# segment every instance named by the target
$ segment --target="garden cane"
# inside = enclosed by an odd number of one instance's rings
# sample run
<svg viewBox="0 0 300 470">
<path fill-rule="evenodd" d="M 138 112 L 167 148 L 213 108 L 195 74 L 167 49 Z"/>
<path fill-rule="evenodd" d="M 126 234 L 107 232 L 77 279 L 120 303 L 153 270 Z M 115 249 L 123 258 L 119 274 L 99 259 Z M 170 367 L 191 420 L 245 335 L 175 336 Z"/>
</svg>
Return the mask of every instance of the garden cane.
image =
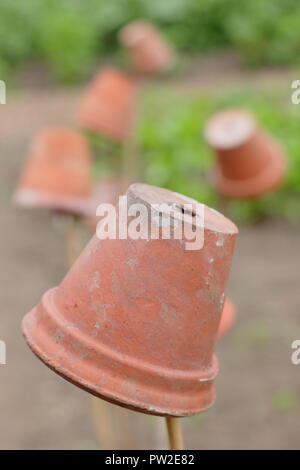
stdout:
<svg viewBox="0 0 300 470">
<path fill-rule="evenodd" d="M 167 417 L 166 420 L 170 445 L 170 449 L 173 450 L 184 450 L 184 445 L 182 431 L 181 426 L 179 420 L 179 418 Z"/>
</svg>

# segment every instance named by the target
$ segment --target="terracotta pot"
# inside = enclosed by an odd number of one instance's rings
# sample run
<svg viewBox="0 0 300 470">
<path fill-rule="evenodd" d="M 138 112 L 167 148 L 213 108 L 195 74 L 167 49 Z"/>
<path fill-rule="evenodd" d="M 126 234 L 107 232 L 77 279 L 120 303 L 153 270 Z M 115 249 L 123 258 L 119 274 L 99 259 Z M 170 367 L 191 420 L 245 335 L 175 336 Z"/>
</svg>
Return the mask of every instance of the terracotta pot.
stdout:
<svg viewBox="0 0 300 470">
<path fill-rule="evenodd" d="M 59 286 L 48 291 L 37 306 L 24 317 L 23 331 L 30 348 L 47 365 L 63 377 L 92 394 L 125 407 L 151 414 L 171 416 L 188 416 L 204 410 L 213 404 L 215 397 L 214 380 L 218 370 L 218 363 L 214 351 L 225 296 L 224 291 L 227 282 L 237 231 L 237 226 L 216 211 L 205 206 L 204 224 L 193 216 L 192 225 L 196 231 L 204 231 L 204 247 L 198 250 L 186 250 L 185 239 L 109 239 L 101 240 L 94 236 Z M 173 221 L 185 216 L 182 212 L 183 205 L 192 200 L 177 193 L 147 185 L 133 184 L 126 193 L 129 208 L 136 203 L 143 203 L 148 209 L 152 203 L 166 203 L 177 208 Z M 151 218 L 151 229 L 160 226 L 156 216 Z M 141 223 L 141 231 L 147 233 L 147 216 Z M 193 201 L 194 207 L 198 209 L 199 203 Z"/>
<path fill-rule="evenodd" d="M 89 212 L 87 218 L 87 224 L 89 228 L 92 232 L 95 232 L 97 225 L 101 218 L 96 216 L 96 211 L 99 204 L 106 203 L 116 205 L 119 197 L 123 191 L 123 181 L 119 178 L 110 177 L 110 178 L 105 179 L 95 186 L 93 189 L 89 205 Z"/>
<path fill-rule="evenodd" d="M 258 128 L 254 118 L 244 110 L 228 110 L 219 113 L 212 117 L 208 122 L 205 129 L 205 136 L 208 143 L 215 151 L 218 166 L 214 176 L 214 183 L 219 193 L 229 198 L 248 198 L 260 196 L 274 189 L 282 182 L 286 169 L 284 153 L 277 142 Z"/>
<path fill-rule="evenodd" d="M 119 141 L 124 141 L 130 137 L 134 124 L 136 112 L 137 85 L 135 80 L 125 73 L 113 68 L 108 67 L 99 71 L 92 81 L 85 93 L 79 108 L 78 117 L 78 122 L 80 126 L 93 131 L 111 139 Z"/>
<path fill-rule="evenodd" d="M 174 66 L 175 58 L 173 51 L 165 39 L 155 27 L 151 24 L 141 20 L 137 20 L 129 24 L 120 31 L 120 42 L 128 50 L 131 61 L 137 72 L 141 74 L 159 74 L 168 71 Z"/>
<path fill-rule="evenodd" d="M 18 187 L 14 196 L 14 202 L 24 207 L 40 207 L 80 214 L 86 213 L 88 201 L 90 196 L 90 174 L 91 158 L 87 141 L 81 134 L 67 129 L 57 128 L 49 128 L 40 132 L 33 140 L 26 164 L 21 176 Z"/>
<path fill-rule="evenodd" d="M 231 329 L 234 323 L 236 315 L 236 308 L 233 302 L 227 297 L 225 300 L 223 311 L 221 316 L 220 325 L 219 323 L 218 338 L 220 339 Z"/>
</svg>

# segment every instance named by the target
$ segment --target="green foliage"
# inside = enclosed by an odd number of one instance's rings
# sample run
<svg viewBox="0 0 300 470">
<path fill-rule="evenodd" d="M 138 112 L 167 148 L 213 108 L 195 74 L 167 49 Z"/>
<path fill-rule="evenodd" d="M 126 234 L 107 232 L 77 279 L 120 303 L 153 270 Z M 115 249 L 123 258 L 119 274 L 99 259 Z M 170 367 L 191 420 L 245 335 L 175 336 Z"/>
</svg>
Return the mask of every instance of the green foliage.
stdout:
<svg viewBox="0 0 300 470">
<path fill-rule="evenodd" d="M 95 30 L 80 16 L 79 11 L 73 10 L 62 5 L 59 7 L 56 5 L 47 11 L 47 20 L 44 26 L 41 30 L 40 43 L 41 51 L 47 60 L 50 66 L 57 78 L 65 82 L 74 82 L 83 77 L 90 68 L 96 54 L 96 39 Z"/>
<path fill-rule="evenodd" d="M 9 0 L 1 0 L 0 9 L 0 64 L 1 78 L 4 78 L 10 65 L 22 62 L 35 53 L 36 49 L 37 21 L 34 15 L 32 15 L 33 11 L 38 17 L 40 12 L 39 4 L 39 0 L 29 0 L 25 2 L 12 2 Z"/>
<path fill-rule="evenodd" d="M 298 53 L 300 41 L 297 29 L 300 19 L 300 3 L 296 0 L 251 0 L 251 2 L 245 1 L 237 2 L 236 6 L 229 16 L 225 19 L 226 28 L 230 42 L 240 50 L 245 61 L 254 65 L 265 63 L 285 64 L 286 63 L 292 64 L 299 63 Z"/>
<path fill-rule="evenodd" d="M 73 81 L 87 74 L 100 57 L 109 53 L 119 53 L 117 34 L 122 26 L 133 19 L 144 18 L 154 22 L 163 31 L 178 50 L 190 53 L 232 46 L 241 52 L 242 59 L 251 64 L 272 63 L 287 64 L 298 64 L 300 40 L 298 29 L 300 18 L 300 5 L 298 0 L 119 0 L 28 0 L 24 2 L 13 2 L 9 0 L 0 0 L 0 72 L 16 67 L 26 61 L 34 59 L 46 60 L 52 70 L 59 79 L 66 81 Z"/>
<path fill-rule="evenodd" d="M 288 155 L 288 173 L 284 184 L 280 189 L 257 200 L 233 201 L 227 207 L 228 214 L 236 221 L 255 222 L 267 216 L 283 217 L 295 222 L 300 220 L 299 204 L 300 192 L 300 142 L 299 138 L 300 118 L 300 107 L 289 104 L 289 96 L 279 90 L 270 91 L 252 90 L 237 90 L 216 95 L 204 95 L 162 87 L 147 90 L 144 94 L 142 120 L 140 124 L 139 135 L 141 152 L 145 161 L 145 178 L 148 183 L 164 186 L 175 191 L 181 192 L 216 208 L 219 202 L 210 180 L 214 165 L 214 157 L 204 141 L 202 133 L 205 122 L 214 111 L 228 107 L 242 107 L 248 109 L 254 113 L 259 123 L 272 135 L 276 136 Z"/>
</svg>

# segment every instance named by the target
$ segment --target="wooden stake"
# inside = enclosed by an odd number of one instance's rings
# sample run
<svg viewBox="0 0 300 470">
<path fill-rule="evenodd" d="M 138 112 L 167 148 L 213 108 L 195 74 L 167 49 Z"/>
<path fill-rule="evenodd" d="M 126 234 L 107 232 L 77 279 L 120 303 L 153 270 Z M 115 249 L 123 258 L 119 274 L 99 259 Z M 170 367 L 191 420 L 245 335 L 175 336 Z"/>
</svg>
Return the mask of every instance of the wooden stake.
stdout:
<svg viewBox="0 0 300 470">
<path fill-rule="evenodd" d="M 170 417 L 166 417 L 166 421 L 168 432 L 170 447 L 171 450 L 184 450 L 184 445 L 182 432 L 181 425 L 179 418 Z"/>
<path fill-rule="evenodd" d="M 104 401 L 94 396 L 91 397 L 93 415 L 95 428 L 98 439 L 102 450 L 112 450 L 115 448 L 113 442 L 114 444 L 113 432 L 112 419 L 110 411 L 110 405 Z"/>
</svg>

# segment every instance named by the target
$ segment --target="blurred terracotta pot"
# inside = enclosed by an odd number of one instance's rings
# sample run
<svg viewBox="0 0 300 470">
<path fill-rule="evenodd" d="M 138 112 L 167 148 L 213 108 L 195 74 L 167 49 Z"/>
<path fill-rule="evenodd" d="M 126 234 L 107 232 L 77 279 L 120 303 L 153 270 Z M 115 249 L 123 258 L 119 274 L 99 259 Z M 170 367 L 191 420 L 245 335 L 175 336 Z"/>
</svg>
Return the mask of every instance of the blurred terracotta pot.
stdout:
<svg viewBox="0 0 300 470">
<path fill-rule="evenodd" d="M 129 52 L 131 61 L 138 73 L 145 74 L 157 74 L 165 72 L 169 70 L 173 67 L 175 60 L 174 54 L 171 48 L 159 31 L 151 24 L 141 20 L 137 20 L 129 24 L 120 31 L 120 42 Z"/>
<path fill-rule="evenodd" d="M 284 153 L 276 141 L 258 128 L 254 118 L 244 110 L 228 110 L 216 114 L 208 122 L 205 129 L 205 136 L 208 143 L 215 151 L 218 166 L 214 178 L 215 185 L 219 193 L 229 198 L 248 198 L 260 196 L 274 189 L 282 182 L 286 168 Z"/>
<path fill-rule="evenodd" d="M 237 227 L 217 211 L 204 206 L 205 214 L 204 225 L 193 215 L 192 225 L 196 231 L 204 232 L 204 247 L 199 250 L 186 250 L 184 239 L 110 239 L 100 240 L 94 236 L 59 286 L 48 291 L 37 306 L 24 317 L 23 331 L 29 345 L 35 354 L 51 368 L 69 381 L 95 395 L 119 405 L 150 414 L 176 416 L 187 416 L 204 410 L 212 405 L 215 397 L 214 381 L 218 368 L 214 350 L 224 299 L 224 294 L 237 233 Z M 127 203 L 130 209 L 137 203 L 143 204 L 148 209 L 153 204 L 175 205 L 177 211 L 171 223 L 187 216 L 181 212 L 189 198 L 161 188 L 134 183 L 127 192 Z M 150 218 L 142 218 L 141 231 L 148 233 L 147 227 L 150 219 L 151 228 L 162 227 L 156 215 Z M 199 204 L 193 201 L 196 209 Z"/>
<path fill-rule="evenodd" d="M 78 123 L 82 127 L 96 132 L 106 137 L 120 141 L 123 141 L 129 138 L 133 128 L 136 112 L 137 85 L 135 80 L 128 75 L 116 69 L 108 67 L 99 71 L 92 81 L 84 95 L 78 113 Z"/>
<path fill-rule="evenodd" d="M 90 171 L 91 161 L 89 148 L 86 139 L 78 133 L 67 129 L 57 128 L 49 128 L 40 132 L 34 139 L 14 197 L 14 202 L 24 207 L 41 207 L 74 213 L 85 213 L 90 195 Z"/>
<path fill-rule="evenodd" d="M 106 203 L 116 205 L 118 201 L 118 197 L 122 194 L 123 189 L 123 181 L 119 178 L 114 177 L 110 177 L 102 181 L 93 188 L 92 194 L 90 199 L 88 215 L 87 216 L 87 224 L 89 228 L 92 232 L 95 232 L 97 225 L 101 218 L 96 215 L 96 211 L 99 204 Z"/>
<path fill-rule="evenodd" d="M 233 302 L 227 297 L 225 300 L 223 311 L 222 313 L 218 331 L 218 338 L 221 339 L 232 327 L 234 323 L 236 315 L 236 308 Z"/>
</svg>

